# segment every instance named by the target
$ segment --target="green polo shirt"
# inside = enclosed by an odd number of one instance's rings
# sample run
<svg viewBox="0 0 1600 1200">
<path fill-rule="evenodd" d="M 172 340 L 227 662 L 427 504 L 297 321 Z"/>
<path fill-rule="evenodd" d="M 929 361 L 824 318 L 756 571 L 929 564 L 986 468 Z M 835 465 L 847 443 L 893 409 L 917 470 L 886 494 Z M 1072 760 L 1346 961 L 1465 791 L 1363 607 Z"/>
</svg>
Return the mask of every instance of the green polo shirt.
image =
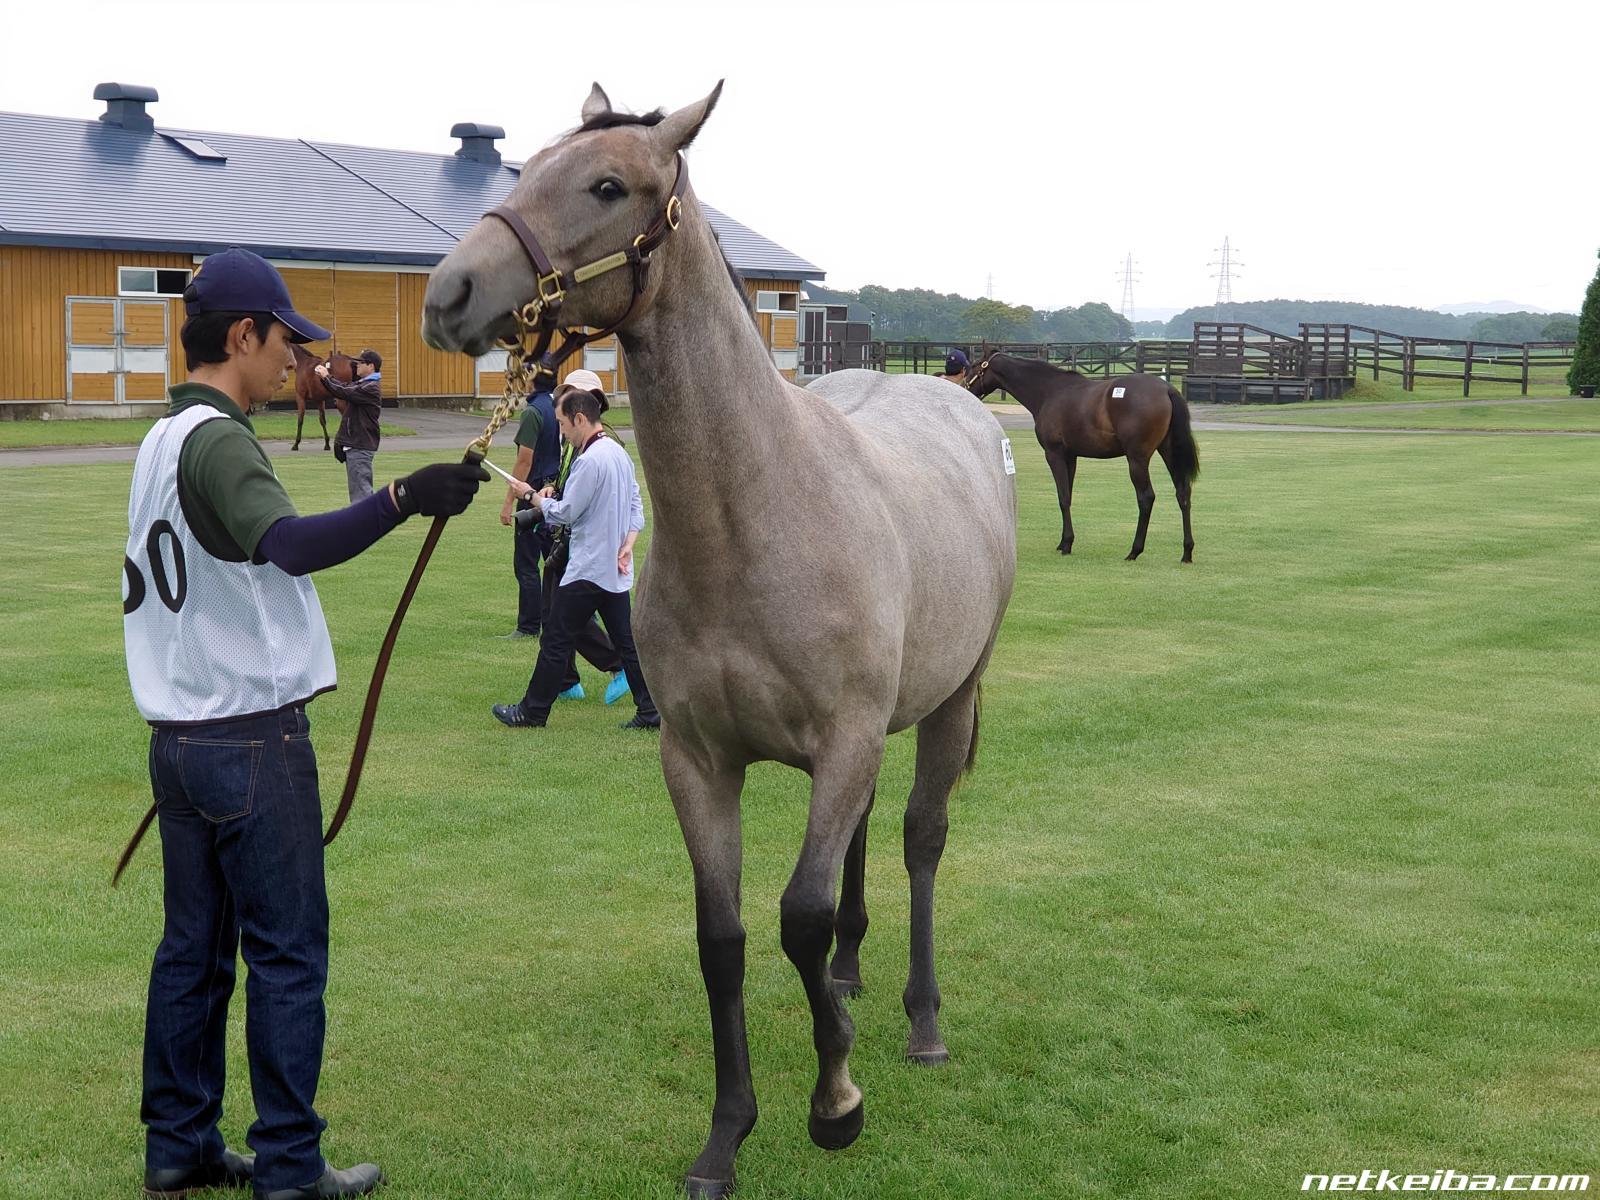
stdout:
<svg viewBox="0 0 1600 1200">
<path fill-rule="evenodd" d="M 207 420 L 187 437 L 179 457 L 179 494 L 185 516 L 201 545 L 215 557 L 228 561 L 246 561 L 254 556 L 261 539 L 276 520 L 299 515 L 276 475 L 248 417 L 227 394 L 203 384 L 186 383 L 170 389 L 169 417 L 195 405 L 206 405 L 226 415 L 227 420 Z"/>
</svg>

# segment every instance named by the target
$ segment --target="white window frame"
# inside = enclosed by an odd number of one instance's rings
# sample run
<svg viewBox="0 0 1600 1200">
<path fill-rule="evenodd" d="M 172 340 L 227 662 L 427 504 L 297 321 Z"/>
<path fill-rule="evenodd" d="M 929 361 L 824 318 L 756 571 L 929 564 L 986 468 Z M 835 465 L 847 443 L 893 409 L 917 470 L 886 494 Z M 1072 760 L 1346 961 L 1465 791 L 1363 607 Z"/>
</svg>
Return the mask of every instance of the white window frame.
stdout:
<svg viewBox="0 0 1600 1200">
<path fill-rule="evenodd" d="M 796 314 L 798 310 L 799 293 L 795 292 L 786 292 L 763 290 L 758 290 L 756 294 L 756 312 L 761 313 L 773 313 Z M 789 303 L 783 302 L 786 297 Z"/>
<path fill-rule="evenodd" d="M 181 298 L 193 273 L 183 268 L 162 267 L 118 266 L 118 296 L 129 298 L 164 299 Z M 184 286 L 175 292 L 164 292 L 153 289 L 159 284 L 160 274 L 164 271 L 182 271 L 185 277 Z M 151 290 L 135 289 L 124 284 L 125 276 L 131 272 L 149 272 L 153 284 Z"/>
<path fill-rule="evenodd" d="M 617 349 L 613 347 L 598 348 L 585 346 L 583 367 L 598 374 L 617 371 Z"/>
<path fill-rule="evenodd" d="M 787 370 L 799 371 L 799 349 L 774 349 L 771 351 L 774 364 L 780 371 Z"/>
</svg>

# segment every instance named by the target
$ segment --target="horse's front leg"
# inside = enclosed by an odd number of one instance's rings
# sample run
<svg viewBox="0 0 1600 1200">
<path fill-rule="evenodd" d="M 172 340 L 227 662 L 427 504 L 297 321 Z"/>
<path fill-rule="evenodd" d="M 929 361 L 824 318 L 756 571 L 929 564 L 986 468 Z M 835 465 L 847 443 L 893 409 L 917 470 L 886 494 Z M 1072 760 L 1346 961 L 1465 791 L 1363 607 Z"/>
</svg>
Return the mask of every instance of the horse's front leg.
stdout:
<svg viewBox="0 0 1600 1200">
<path fill-rule="evenodd" d="M 832 982 L 841 997 L 855 997 L 863 988 L 859 952 L 869 924 L 864 891 L 867 830 L 874 798 L 869 796 L 867 808 L 852 837 L 845 857 L 839 907 L 835 923 L 836 945 L 831 967 Z"/>
<path fill-rule="evenodd" d="M 305 411 L 305 401 L 297 395 L 296 399 L 297 409 L 297 422 L 295 438 L 290 450 L 298 451 L 300 447 Z"/>
<path fill-rule="evenodd" d="M 1062 519 L 1062 537 L 1057 549 L 1060 553 L 1070 555 L 1075 538 L 1071 517 L 1071 503 L 1078 457 L 1057 449 L 1047 448 L 1046 457 L 1056 483 Z"/>
<path fill-rule="evenodd" d="M 745 931 L 740 920 L 741 837 L 739 804 L 745 768 L 714 763 L 687 748 L 665 725 L 660 743 L 663 771 L 693 866 L 699 958 L 710 1007 L 716 1081 L 711 1131 L 707 1143 L 684 1179 L 689 1196 L 715 1200 L 732 1192 L 736 1153 L 758 1118 L 750 1068 L 743 997 L 745 961 Z"/>
<path fill-rule="evenodd" d="M 829 1150 L 851 1145 L 862 1129 L 864 1114 L 862 1095 L 849 1076 L 848 1059 L 854 1038 L 854 1027 L 835 989 L 827 964 L 836 918 L 834 894 L 846 852 L 869 807 L 883 751 L 883 734 L 845 742 L 819 753 L 813 766 L 812 798 L 802 853 L 781 901 L 781 938 L 784 951 L 798 970 L 812 1011 L 814 1040 L 818 1058 L 818 1080 L 812 1096 L 808 1128 L 814 1143 Z"/>
<path fill-rule="evenodd" d="M 329 437 L 326 418 L 325 403 L 319 403 L 318 410 L 319 419 L 324 437 L 324 448 L 325 452 L 331 450 L 331 444 Z"/>
</svg>

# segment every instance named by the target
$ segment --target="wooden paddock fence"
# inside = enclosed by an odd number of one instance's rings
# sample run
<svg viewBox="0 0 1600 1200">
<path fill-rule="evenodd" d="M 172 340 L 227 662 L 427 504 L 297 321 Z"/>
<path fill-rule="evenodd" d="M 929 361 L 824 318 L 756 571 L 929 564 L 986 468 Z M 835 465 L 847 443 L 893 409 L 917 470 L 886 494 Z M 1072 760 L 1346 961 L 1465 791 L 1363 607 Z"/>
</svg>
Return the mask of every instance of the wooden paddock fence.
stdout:
<svg viewBox="0 0 1600 1200">
<path fill-rule="evenodd" d="M 1361 374 L 1399 378 L 1404 391 L 1414 391 L 1418 380 L 1457 380 L 1467 398 L 1474 383 L 1515 385 L 1527 396 L 1536 370 L 1570 367 L 1575 342 L 1505 343 L 1420 337 L 1343 323 L 1301 323 L 1297 337 L 1241 322 L 1197 322 L 1193 339 L 1146 339 L 1110 342 L 1001 343 L 862 339 L 801 342 L 801 361 L 818 366 L 815 375 L 849 367 L 896 373 L 934 374 L 943 372 L 947 355 L 958 348 L 975 364 L 987 353 L 1000 352 L 1045 362 L 1095 377 L 1136 372 L 1160 375 L 1182 389 L 1186 398 L 1212 402 L 1283 402 L 1341 397 Z"/>
</svg>

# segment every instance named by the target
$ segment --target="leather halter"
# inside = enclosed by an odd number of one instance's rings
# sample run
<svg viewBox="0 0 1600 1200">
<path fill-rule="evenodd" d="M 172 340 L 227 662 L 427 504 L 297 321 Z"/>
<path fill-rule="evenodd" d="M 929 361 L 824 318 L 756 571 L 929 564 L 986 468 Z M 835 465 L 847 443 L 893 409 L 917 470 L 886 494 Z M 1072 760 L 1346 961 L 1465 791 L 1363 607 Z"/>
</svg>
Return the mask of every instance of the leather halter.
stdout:
<svg viewBox="0 0 1600 1200">
<path fill-rule="evenodd" d="M 629 247 L 573 269 L 569 274 L 555 267 L 524 219 L 508 207 L 499 206 L 484 215 L 501 220 L 516 235 L 536 273 L 537 295 L 515 314 L 523 330 L 537 332 L 536 345 L 523 352 L 523 361 L 530 369 L 535 390 L 548 381 L 552 384 L 561 363 L 589 343 L 611 335 L 630 319 L 647 287 L 650 256 L 681 223 L 683 193 L 686 186 L 686 161 L 678 154 L 676 178 L 666 204 L 646 231 L 636 236 Z M 560 326 L 560 310 L 569 288 L 624 266 L 633 267 L 633 291 L 628 308 L 618 320 L 593 334 Z M 561 350 L 552 352 L 550 346 L 558 330 L 562 336 Z"/>
</svg>

